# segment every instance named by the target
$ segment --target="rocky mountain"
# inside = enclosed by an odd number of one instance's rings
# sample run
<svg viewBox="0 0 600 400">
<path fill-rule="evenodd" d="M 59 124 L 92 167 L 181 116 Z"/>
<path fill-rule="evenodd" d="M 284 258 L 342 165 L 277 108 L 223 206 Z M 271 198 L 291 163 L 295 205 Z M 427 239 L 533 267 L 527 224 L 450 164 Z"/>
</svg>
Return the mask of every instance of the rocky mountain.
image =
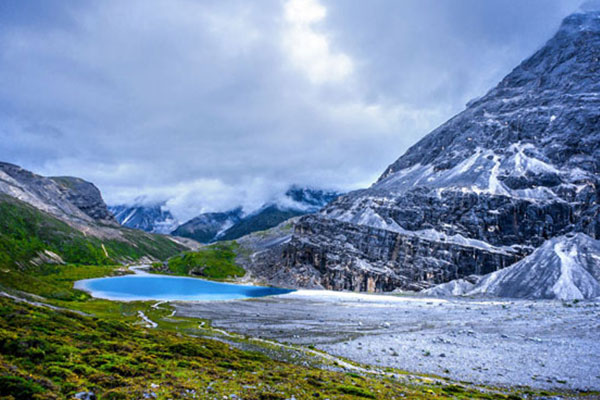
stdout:
<svg viewBox="0 0 600 400">
<path fill-rule="evenodd" d="M 169 233 L 178 226 L 178 222 L 166 207 L 164 202 L 155 204 L 146 204 L 140 203 L 132 205 L 124 205 L 108 206 L 109 209 L 120 224 L 135 229 L 139 229 L 148 232 L 165 234 Z"/>
<path fill-rule="evenodd" d="M 316 212 L 339 196 L 338 192 L 292 186 L 281 198 L 267 203 L 255 211 L 245 215 L 240 207 L 229 211 L 217 213 L 205 213 L 185 223 L 172 232 L 173 235 L 191 238 L 203 243 L 207 243 L 219 240 L 233 240 L 254 232 L 261 231 L 271 228 L 290 218 Z"/>
<path fill-rule="evenodd" d="M 106 205 L 102 197 L 99 189 L 93 184 L 77 177 L 61 176 L 63 177 L 49 177 L 60 186 L 63 190 L 67 200 L 72 203 L 91 218 L 97 221 L 114 222 L 115 218 Z"/>
<path fill-rule="evenodd" d="M 294 233 L 276 261 L 264 261 L 290 272 L 301 270 L 313 271 L 321 287 L 339 290 L 384 291 L 396 289 L 418 289 L 474 274 L 483 275 L 504 268 L 525 257 L 548 239 L 571 232 L 583 232 L 593 238 L 600 238 L 600 12 L 590 11 L 569 16 L 563 22 L 557 34 L 532 56 L 519 65 L 485 96 L 469 102 L 465 110 L 423 138 L 388 168 L 370 188 L 350 193 L 335 200 L 318 214 L 301 218 L 296 225 Z"/>
<path fill-rule="evenodd" d="M 528 256 L 510 267 L 486 275 L 476 282 L 463 280 L 458 280 L 443 284 L 427 290 L 424 294 L 435 295 L 485 295 L 497 297 L 536 299 L 557 299 L 564 300 L 587 299 L 600 297 L 600 240 L 595 240 L 583 233 L 577 233 L 550 239 Z"/>
<path fill-rule="evenodd" d="M 512 266 L 485 276 L 474 287 L 468 294 L 484 294 L 501 297 L 536 299 L 560 299 L 564 300 L 585 299 L 600 297 L 600 241 L 593 239 L 582 233 L 558 237 L 549 240 L 530 255 Z"/>
<path fill-rule="evenodd" d="M 116 221 L 104 202 L 98 188 L 91 183 L 79 178 L 71 177 L 44 177 L 33 173 L 10 163 L 0 162 L 0 192 L 16 198 L 62 219 L 73 221 L 78 221 L 83 223 L 95 221 L 110 224 L 117 225 Z"/>
<path fill-rule="evenodd" d="M 243 216 L 242 208 L 240 207 L 224 212 L 204 213 L 181 225 L 171 232 L 173 235 L 191 238 L 202 243 L 209 243 L 216 240 L 228 229 L 241 221 Z"/>
</svg>

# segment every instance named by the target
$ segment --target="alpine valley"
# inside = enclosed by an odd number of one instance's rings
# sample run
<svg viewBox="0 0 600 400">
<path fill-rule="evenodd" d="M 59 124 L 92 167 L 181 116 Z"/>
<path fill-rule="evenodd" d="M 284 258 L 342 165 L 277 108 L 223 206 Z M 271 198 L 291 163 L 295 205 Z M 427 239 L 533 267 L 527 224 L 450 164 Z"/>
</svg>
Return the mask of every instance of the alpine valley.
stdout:
<svg viewBox="0 0 600 400">
<path fill-rule="evenodd" d="M 0 162 L 0 400 L 63 400 L 192 399 L 267 400 L 434 399 L 551 400 L 600 398 L 600 7 L 593 5 L 567 17 L 553 37 L 486 94 L 469 102 L 464 110 L 421 139 L 391 164 L 370 187 L 343 194 L 317 186 L 291 186 L 255 209 L 244 209 L 245 199 L 234 198 L 238 207 L 207 208 L 199 194 L 197 208 L 214 210 L 180 222 L 173 198 L 154 203 L 142 195 L 130 203 L 107 206 L 97 185 L 73 176 L 43 176 L 9 162 Z M 242 147 L 254 141 L 264 118 L 275 132 L 285 132 L 286 108 L 263 109 L 253 100 L 277 92 L 277 99 L 296 96 L 302 99 L 300 130 L 313 128 L 309 109 L 348 115 L 324 104 L 357 89 L 323 94 L 335 85 L 324 78 L 352 74 L 354 66 L 320 29 L 329 9 L 316 0 L 286 0 L 284 14 L 272 20 L 248 1 L 237 15 L 218 14 L 222 1 L 196 12 L 199 2 L 145 2 L 143 15 L 134 11 L 136 2 L 97 2 L 88 16 L 86 1 L 69 9 L 69 17 L 83 41 L 100 25 L 93 15 L 127 17 L 127 23 L 111 32 L 101 46 L 72 46 L 58 56 L 51 51 L 68 42 L 67 28 L 53 30 L 43 42 L 35 34 L 63 10 L 56 3 L 44 18 L 28 18 L 38 7 L 0 6 L 16 26 L 25 19 L 32 28 L 12 31 L 12 26 L 0 28 L 2 63 L 32 47 L 51 61 L 49 93 L 73 78 L 91 83 L 93 112 L 85 113 L 85 124 L 61 113 L 60 118 L 75 127 L 91 126 L 89 115 L 118 116 L 110 107 L 125 108 L 128 120 L 143 115 L 143 123 L 131 134 L 141 142 L 118 141 L 119 150 L 151 160 L 134 167 L 126 163 L 98 175 L 119 181 L 119 171 L 153 183 L 151 149 L 164 142 L 147 140 L 144 134 L 163 130 L 173 146 L 158 149 L 170 160 L 158 178 L 167 180 L 172 172 L 182 175 L 180 185 L 201 186 L 204 192 L 243 180 L 238 168 L 254 174 L 264 154 L 247 154 L 234 147 L 226 127 L 238 127 L 245 134 Z M 258 16 L 267 28 L 286 26 L 284 46 L 312 75 L 304 83 L 318 86 L 314 93 L 303 93 L 295 83 L 288 88 L 278 74 L 299 73 L 294 62 L 263 79 L 253 79 L 254 44 L 275 36 L 248 23 Z M 235 70 L 228 67 L 202 81 L 186 76 L 186 62 L 223 66 L 223 58 L 228 66 L 238 59 L 253 83 L 228 81 L 227 90 L 217 80 Z M 155 115 L 135 106 L 144 94 L 126 65 L 139 57 L 145 63 L 141 78 L 150 78 L 156 95 L 150 102 L 175 113 Z M 31 65 L 24 63 L 1 86 L 2 112 L 15 108 L 3 97 L 16 81 L 20 91 Z M 306 162 L 295 138 L 284 137 L 286 150 L 271 177 L 283 178 L 288 155 Z M 49 143 L 16 142 L 49 152 L 63 132 L 45 127 Z M 102 56 L 118 62 L 118 80 L 105 79 L 101 73 Z M 122 132 L 108 133 L 110 127 L 128 127 L 127 120 L 99 128 L 102 143 Z M 99 146 L 86 156 L 108 166 L 107 148 Z M 171 33 L 183 51 L 189 35 L 196 50 L 171 53 Z M 344 20 L 344 7 L 362 2 L 334 2 L 331 14 Z M 273 68 L 280 44 L 259 55 Z M 213 147 L 222 150 L 227 172 L 208 154 Z M 79 58 L 93 53 L 94 66 L 80 71 Z M 134 58 L 122 60 L 116 49 L 122 41 Z M 195 40 L 196 27 L 220 41 Z M 64 164 L 39 161 L 47 171 L 75 162 L 69 158 Z M 191 137 L 207 139 L 203 150 L 189 145 Z M 157 63 L 145 62 L 147 49 L 163 58 Z M 38 116 L 37 103 L 29 97 L 28 113 Z M 191 115 L 171 95 L 194 105 Z M 62 72 L 58 59 L 68 53 L 68 69 Z M 210 97 L 210 107 L 200 110 L 202 97 Z M 195 176 L 200 164 L 211 178 Z M 5 30 L 19 39 L 10 47 Z M 274 148 L 267 142 L 264 150 L 277 159 Z M 130 90 L 120 93 L 121 76 Z M 392 2 L 369 2 L 373 9 Z M 493 0 L 476 3 L 483 11 Z M 128 185 L 123 193 L 142 194 Z M 221 173 L 236 179 L 211 179 Z M 168 35 L 152 34 L 160 26 Z M 329 157 L 329 146 L 317 150 Z M 41 44 L 28 46 L 30 36 Z"/>
</svg>

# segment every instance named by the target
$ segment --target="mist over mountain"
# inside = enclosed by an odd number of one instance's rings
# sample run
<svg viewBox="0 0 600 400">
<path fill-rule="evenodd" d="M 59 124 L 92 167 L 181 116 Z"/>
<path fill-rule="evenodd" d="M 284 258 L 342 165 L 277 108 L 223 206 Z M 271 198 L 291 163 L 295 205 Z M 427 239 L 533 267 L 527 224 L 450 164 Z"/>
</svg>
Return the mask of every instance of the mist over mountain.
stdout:
<svg viewBox="0 0 600 400">
<path fill-rule="evenodd" d="M 203 243 L 207 243 L 219 240 L 233 240 L 254 232 L 268 229 L 274 227 L 288 219 L 298 216 L 316 212 L 341 195 L 339 192 L 308 188 L 304 188 L 294 185 L 287 190 L 284 194 L 254 210 L 246 214 L 241 207 L 223 212 L 202 214 L 179 226 L 171 234 L 191 238 Z"/>
</svg>

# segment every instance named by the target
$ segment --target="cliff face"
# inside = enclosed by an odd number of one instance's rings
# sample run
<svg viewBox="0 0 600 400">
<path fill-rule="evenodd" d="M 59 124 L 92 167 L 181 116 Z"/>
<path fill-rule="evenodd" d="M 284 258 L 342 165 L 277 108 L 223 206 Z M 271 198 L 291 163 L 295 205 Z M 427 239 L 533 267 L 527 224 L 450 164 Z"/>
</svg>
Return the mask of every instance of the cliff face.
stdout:
<svg viewBox="0 0 600 400">
<path fill-rule="evenodd" d="M 320 285 L 325 288 L 335 290 L 376 291 L 389 291 L 399 288 L 418 290 L 428 285 L 423 282 L 444 282 L 462 276 L 474 274 L 485 274 L 510 265 L 525 254 L 518 248 L 491 246 L 483 242 L 453 238 L 442 240 L 431 237 L 406 234 L 368 226 L 342 222 L 316 216 L 309 216 L 298 221 L 293 235 L 283 252 L 283 265 L 291 271 L 306 265 L 312 266 L 319 277 Z"/>
<path fill-rule="evenodd" d="M 475 273 L 484 274 L 507 266 L 530 253 L 547 239 L 571 232 L 583 232 L 594 238 L 600 238 L 600 12 L 588 12 L 567 17 L 557 34 L 541 49 L 515 69 L 493 89 L 481 98 L 470 102 L 465 110 L 429 134 L 388 167 L 376 183 L 369 188 L 340 197 L 316 215 L 301 218 L 279 261 L 291 273 L 301 270 L 311 270 L 320 286 L 335 289 L 381 291 L 422 288 Z"/>
<path fill-rule="evenodd" d="M 115 223 L 117 222 L 114 216 L 109 210 L 102 197 L 99 189 L 92 183 L 76 177 L 51 177 L 50 179 L 57 183 L 61 188 L 67 200 L 69 201 L 91 218 L 97 221 L 103 221 L 109 223 Z"/>
</svg>

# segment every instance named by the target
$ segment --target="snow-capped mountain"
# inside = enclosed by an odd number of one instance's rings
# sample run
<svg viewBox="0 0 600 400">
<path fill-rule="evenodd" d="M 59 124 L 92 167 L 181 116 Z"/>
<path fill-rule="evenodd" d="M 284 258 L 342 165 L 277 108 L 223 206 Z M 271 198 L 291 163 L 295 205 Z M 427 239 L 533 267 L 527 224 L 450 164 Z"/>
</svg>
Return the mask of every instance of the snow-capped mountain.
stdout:
<svg viewBox="0 0 600 400">
<path fill-rule="evenodd" d="M 192 238 L 203 243 L 207 243 L 219 240 L 233 240 L 253 232 L 259 231 L 271 228 L 290 218 L 318 211 L 340 195 L 336 192 L 309 188 L 303 188 L 293 185 L 281 198 L 268 202 L 258 209 L 245 215 L 241 207 L 224 212 L 202 214 L 183 224 L 173 231 L 174 235 Z"/>
<path fill-rule="evenodd" d="M 285 198 L 289 201 L 279 203 L 280 208 L 285 208 L 306 211 L 307 213 L 316 212 L 323 208 L 341 195 L 339 192 L 328 190 L 324 190 L 302 187 L 294 185 L 285 194 Z"/>
<path fill-rule="evenodd" d="M 179 223 L 165 206 L 165 203 L 156 203 L 158 204 L 145 205 L 141 204 L 133 205 L 123 205 L 109 206 L 109 210 L 112 212 L 119 223 L 124 226 L 149 232 L 167 234 L 171 232 Z"/>
<path fill-rule="evenodd" d="M 216 240 L 228 229 L 241 221 L 243 213 L 241 207 L 231 210 L 223 212 L 208 213 L 204 213 L 194 218 L 179 226 L 171 232 L 173 235 L 191 238 L 202 243 L 209 243 Z"/>
<path fill-rule="evenodd" d="M 279 264 L 291 270 L 312 268 L 319 272 L 323 287 L 334 289 L 387 291 L 397 288 L 416 289 L 474 274 L 483 275 L 510 265 L 526 256 L 550 238 L 572 232 L 583 232 L 594 238 L 600 237 L 600 40 L 600 11 L 592 11 L 567 16 L 556 35 L 531 57 L 516 68 L 486 95 L 469 103 L 465 110 L 426 136 L 389 167 L 370 188 L 350 193 L 337 199 L 319 213 L 301 218 Z"/>
</svg>

